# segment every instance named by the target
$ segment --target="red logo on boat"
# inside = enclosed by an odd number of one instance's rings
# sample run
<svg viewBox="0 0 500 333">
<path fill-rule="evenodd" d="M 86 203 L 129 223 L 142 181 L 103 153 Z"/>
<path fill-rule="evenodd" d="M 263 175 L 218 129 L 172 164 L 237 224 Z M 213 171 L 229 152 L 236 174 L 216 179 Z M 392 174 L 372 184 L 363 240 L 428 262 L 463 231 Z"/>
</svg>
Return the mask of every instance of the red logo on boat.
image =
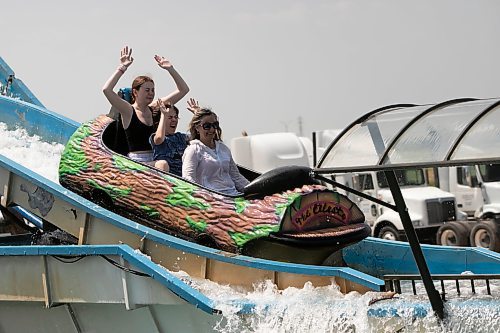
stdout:
<svg viewBox="0 0 500 333">
<path fill-rule="evenodd" d="M 350 218 L 350 211 L 346 208 L 334 202 L 328 201 L 316 201 L 301 208 L 297 213 L 292 216 L 292 223 L 300 230 L 304 229 L 307 226 L 323 226 L 331 223 L 332 225 L 340 223 L 347 225 Z"/>
</svg>

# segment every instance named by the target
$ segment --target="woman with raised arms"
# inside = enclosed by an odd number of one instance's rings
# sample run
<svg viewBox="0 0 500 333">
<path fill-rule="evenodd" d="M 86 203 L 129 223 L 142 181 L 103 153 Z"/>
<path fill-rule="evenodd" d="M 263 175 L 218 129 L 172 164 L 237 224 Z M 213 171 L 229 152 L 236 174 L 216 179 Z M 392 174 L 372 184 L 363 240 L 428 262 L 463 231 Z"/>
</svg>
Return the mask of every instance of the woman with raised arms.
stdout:
<svg viewBox="0 0 500 333">
<path fill-rule="evenodd" d="M 132 49 L 126 46 L 121 50 L 120 60 L 120 64 L 105 84 L 102 91 L 110 103 L 120 114 L 122 123 L 126 136 L 129 149 L 128 156 L 133 160 L 151 165 L 155 164 L 149 139 L 151 135 L 156 130 L 153 119 L 153 112 L 165 105 L 173 105 L 181 99 L 189 92 L 189 88 L 185 82 L 167 58 L 155 54 L 154 58 L 159 66 L 169 72 L 176 85 L 176 89 L 168 95 L 155 101 L 155 85 L 153 80 L 148 76 L 139 76 L 134 79 L 132 83 L 132 99 L 131 104 L 124 100 L 113 90 L 119 80 L 133 62 Z"/>
</svg>

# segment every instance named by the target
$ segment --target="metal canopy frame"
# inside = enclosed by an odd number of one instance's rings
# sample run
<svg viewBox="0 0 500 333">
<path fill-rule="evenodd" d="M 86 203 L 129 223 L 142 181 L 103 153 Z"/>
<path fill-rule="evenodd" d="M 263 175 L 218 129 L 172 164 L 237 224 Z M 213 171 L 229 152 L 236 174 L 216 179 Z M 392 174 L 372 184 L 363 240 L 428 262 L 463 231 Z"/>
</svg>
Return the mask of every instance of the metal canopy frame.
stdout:
<svg viewBox="0 0 500 333">
<path fill-rule="evenodd" d="M 327 148 L 317 164 L 314 171 L 319 174 L 339 173 L 349 171 L 361 171 L 392 170 L 419 167 L 442 167 L 471 164 L 490 163 L 497 163 L 500 159 L 500 150 L 492 155 L 484 156 L 477 155 L 471 158 L 454 156 L 459 148 L 464 145 L 464 141 L 481 121 L 491 114 L 500 115 L 500 98 L 489 99 L 460 98 L 433 105 L 395 104 L 380 108 L 366 114 L 357 119 L 337 136 Z M 464 124 L 464 128 L 456 134 L 442 159 L 413 160 L 406 158 L 398 162 L 390 161 L 389 154 L 397 150 L 402 137 L 416 127 L 420 121 L 439 112 L 439 115 L 447 116 L 446 112 L 452 107 L 464 109 L 471 106 L 471 103 L 476 103 L 480 106 L 484 105 L 483 109 L 478 109 L 477 114 Z M 369 129 L 369 132 L 378 156 L 377 162 L 367 163 L 357 161 L 355 151 L 352 156 L 353 163 L 347 165 L 341 163 L 337 164 L 338 160 L 335 155 L 336 151 L 347 144 L 353 143 L 348 140 L 349 135 L 365 127 Z M 387 114 L 394 114 L 399 111 L 407 111 L 404 116 L 409 116 L 413 108 L 421 108 L 415 111 L 414 116 L 405 123 L 382 145 L 382 138 L 378 119 Z M 493 132 L 500 133 L 500 124 L 490 123 Z M 430 150 L 431 146 L 426 147 L 420 144 L 419 148 L 426 152 L 424 149 Z M 500 145 L 500 135 L 495 143 Z"/>
<path fill-rule="evenodd" d="M 399 104 L 391 105 L 377 109 L 359 118 L 343 131 L 337 137 L 327 148 L 312 172 L 317 178 L 334 185 L 339 184 L 320 175 L 325 174 L 365 171 L 384 171 L 387 181 L 396 205 L 390 208 L 397 211 L 400 217 L 409 243 L 432 307 L 436 315 L 442 319 L 444 315 L 444 303 L 434 285 L 414 228 L 411 222 L 407 207 L 398 184 L 394 170 L 421 167 L 443 167 L 472 164 L 499 163 L 500 159 L 500 151 L 489 151 L 487 156 L 475 156 L 471 158 L 456 158 L 455 154 L 462 146 L 467 137 L 481 121 L 489 115 L 494 113 L 500 115 L 500 99 L 487 99 L 462 98 L 447 101 L 426 107 L 413 104 Z M 411 136 L 411 130 L 428 117 L 439 112 L 446 117 L 445 112 L 451 108 L 462 109 L 463 114 L 469 114 L 467 107 L 475 107 L 471 103 L 476 103 L 480 106 L 484 103 L 484 107 L 476 110 L 477 114 L 469 119 L 458 119 L 463 122 L 463 128 L 458 127 L 455 132 L 456 136 L 448 138 L 450 143 L 448 147 L 444 141 L 442 148 L 448 148 L 442 159 L 435 158 L 432 142 L 432 137 L 427 146 L 421 142 L 432 132 L 428 129 L 424 136 Z M 344 161 L 336 160 L 335 149 L 340 148 L 340 156 L 343 151 L 350 151 L 353 140 L 349 141 L 350 135 L 354 133 L 357 137 L 369 136 L 373 144 L 378 159 L 376 163 L 367 163 L 353 156 L 351 164 L 346 166 Z M 407 133 L 410 147 L 412 143 L 420 149 L 429 149 L 423 160 L 413 160 L 407 156 L 400 157 L 401 161 L 394 163 L 390 162 L 390 154 L 394 152 L 398 145 Z M 386 138 L 385 142 L 377 119 L 392 112 L 395 119 L 401 121 L 401 126 L 396 128 L 392 136 Z M 487 131 L 493 131 L 493 138 L 492 147 L 500 146 L 500 124 L 495 124 L 488 123 Z M 404 116 L 408 117 L 406 122 L 400 120 L 407 118 L 401 117 L 397 118 L 397 112 L 405 112 Z M 408 118 L 412 110 L 416 110 L 414 116 Z M 453 126 L 452 122 L 441 126 Z M 358 152 L 360 159 L 365 158 Z M 337 161 L 340 166 L 335 167 Z M 351 189 L 353 193 L 360 195 Z M 436 125 L 437 130 L 440 124 Z"/>
</svg>

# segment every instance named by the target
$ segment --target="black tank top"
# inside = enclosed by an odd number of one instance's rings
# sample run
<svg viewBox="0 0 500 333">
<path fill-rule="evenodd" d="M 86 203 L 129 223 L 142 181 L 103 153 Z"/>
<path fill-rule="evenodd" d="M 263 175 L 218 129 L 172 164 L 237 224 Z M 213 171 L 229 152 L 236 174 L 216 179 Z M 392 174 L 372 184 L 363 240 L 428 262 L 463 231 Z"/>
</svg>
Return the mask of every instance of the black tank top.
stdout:
<svg viewBox="0 0 500 333">
<path fill-rule="evenodd" d="M 130 152 L 139 151 L 144 151 L 153 150 L 149 142 L 149 138 L 154 131 L 154 125 L 148 126 L 141 122 L 137 116 L 135 109 L 134 107 L 133 110 L 131 120 L 129 125 L 127 129 L 125 129 L 126 137 L 128 144 Z"/>
</svg>

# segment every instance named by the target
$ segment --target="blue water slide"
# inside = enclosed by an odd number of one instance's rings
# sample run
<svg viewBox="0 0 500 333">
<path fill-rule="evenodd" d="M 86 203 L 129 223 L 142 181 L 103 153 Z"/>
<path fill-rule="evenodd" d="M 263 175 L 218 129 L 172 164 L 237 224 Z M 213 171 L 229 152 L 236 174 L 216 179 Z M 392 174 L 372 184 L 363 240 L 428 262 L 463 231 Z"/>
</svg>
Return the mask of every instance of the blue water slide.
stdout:
<svg viewBox="0 0 500 333">
<path fill-rule="evenodd" d="M 4 58 L 0 57 L 0 92 L 2 95 L 11 97 L 25 101 L 32 104 L 43 108 L 43 105 L 38 99 L 22 81 L 16 77 L 14 72 L 3 59 Z"/>
</svg>

